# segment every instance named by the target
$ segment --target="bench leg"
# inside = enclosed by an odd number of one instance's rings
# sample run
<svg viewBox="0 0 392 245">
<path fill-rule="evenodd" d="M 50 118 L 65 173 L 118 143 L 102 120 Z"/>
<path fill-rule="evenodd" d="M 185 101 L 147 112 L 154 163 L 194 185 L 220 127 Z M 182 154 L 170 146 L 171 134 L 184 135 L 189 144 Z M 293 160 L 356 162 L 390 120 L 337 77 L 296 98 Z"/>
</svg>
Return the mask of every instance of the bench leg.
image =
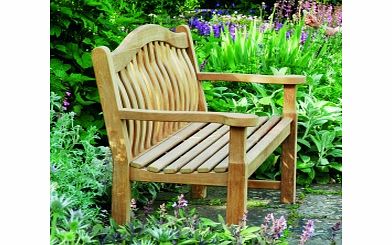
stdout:
<svg viewBox="0 0 392 245">
<path fill-rule="evenodd" d="M 207 186 L 201 185 L 192 185 L 191 188 L 191 197 L 195 199 L 201 199 L 206 197 L 207 195 Z"/>
<path fill-rule="evenodd" d="M 242 218 L 246 210 L 247 200 L 247 185 L 248 181 L 245 175 L 245 164 L 233 164 L 229 170 L 228 177 L 227 196 L 226 219 L 227 224 L 238 224 Z"/>
<path fill-rule="evenodd" d="M 284 84 L 284 91 L 283 116 L 293 119 L 290 126 L 290 135 L 286 138 L 282 144 L 281 169 L 281 202 L 286 203 L 294 203 L 296 194 L 296 176 L 297 140 L 297 124 L 296 101 L 295 99 L 296 95 L 296 85 L 288 84 Z"/>
<path fill-rule="evenodd" d="M 295 203 L 296 189 L 296 139 L 295 135 L 290 134 L 285 140 L 282 145 L 281 166 L 281 199 L 280 197 L 282 203 Z"/>
<path fill-rule="evenodd" d="M 130 221 L 130 212 L 131 190 L 131 184 L 128 174 L 124 174 L 123 172 L 119 171 L 119 168 L 116 168 L 116 165 L 114 165 L 113 172 L 112 200 L 112 216 L 114 220 L 115 220 L 117 224 L 124 225 Z"/>
</svg>

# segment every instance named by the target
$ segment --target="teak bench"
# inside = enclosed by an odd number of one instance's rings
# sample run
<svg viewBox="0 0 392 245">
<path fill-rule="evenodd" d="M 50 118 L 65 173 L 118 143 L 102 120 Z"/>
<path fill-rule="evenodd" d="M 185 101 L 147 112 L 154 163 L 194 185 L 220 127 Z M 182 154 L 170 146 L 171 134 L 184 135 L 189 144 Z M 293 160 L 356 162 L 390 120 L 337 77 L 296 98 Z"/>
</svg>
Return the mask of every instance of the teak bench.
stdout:
<svg viewBox="0 0 392 245">
<path fill-rule="evenodd" d="M 131 32 L 112 53 L 106 46 L 93 49 L 93 63 L 113 160 L 112 216 L 117 223 L 124 224 L 130 220 L 131 181 L 141 181 L 192 184 L 192 197 L 200 198 L 206 196 L 206 185 L 227 186 L 227 199 L 226 220 L 227 224 L 238 224 L 246 209 L 247 187 L 254 188 L 276 189 L 281 191 L 281 201 L 285 203 L 295 203 L 297 113 L 295 99 L 296 85 L 304 82 L 304 76 L 277 76 L 199 72 L 190 31 L 186 25 L 177 26 L 175 33 L 161 26 L 148 24 L 140 27 Z M 247 114 L 208 112 L 201 84 L 202 80 L 265 83 L 280 84 L 284 86 L 284 98 L 283 115 L 269 118 Z M 276 148 L 282 144 L 281 168 L 281 181 L 247 180 L 251 175 Z"/>
</svg>

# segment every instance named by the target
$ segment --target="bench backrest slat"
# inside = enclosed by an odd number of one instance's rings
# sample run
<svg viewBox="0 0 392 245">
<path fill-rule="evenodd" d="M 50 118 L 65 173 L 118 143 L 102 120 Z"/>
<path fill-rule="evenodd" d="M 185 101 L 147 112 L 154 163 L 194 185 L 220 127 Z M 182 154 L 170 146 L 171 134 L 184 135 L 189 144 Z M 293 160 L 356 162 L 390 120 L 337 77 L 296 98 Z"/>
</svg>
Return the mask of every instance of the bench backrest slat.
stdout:
<svg viewBox="0 0 392 245">
<path fill-rule="evenodd" d="M 110 54 L 113 66 L 112 80 L 117 108 L 147 109 L 181 111 L 188 111 L 205 110 L 205 102 L 200 83 L 197 81 L 193 47 L 190 34 L 183 25 L 180 32 L 176 33 L 157 25 L 146 25 L 136 29 L 128 35 L 118 47 Z M 133 158 L 184 126 L 184 123 L 174 122 L 153 122 L 129 120 L 123 122 L 123 128 L 124 136 L 129 153 L 128 157 Z"/>
</svg>

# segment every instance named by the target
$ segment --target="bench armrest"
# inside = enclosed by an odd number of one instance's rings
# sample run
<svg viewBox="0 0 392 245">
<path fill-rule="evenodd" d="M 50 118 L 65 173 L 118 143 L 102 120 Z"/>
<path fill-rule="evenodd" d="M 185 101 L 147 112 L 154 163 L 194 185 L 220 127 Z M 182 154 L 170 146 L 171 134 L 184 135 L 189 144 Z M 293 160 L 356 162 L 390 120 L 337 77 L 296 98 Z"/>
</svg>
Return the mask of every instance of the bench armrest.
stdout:
<svg viewBox="0 0 392 245">
<path fill-rule="evenodd" d="M 251 114 L 234 113 L 216 112 L 194 111 L 169 111 L 157 110 L 135 109 L 119 109 L 119 115 L 120 119 L 152 121 L 184 122 L 198 122 L 219 123 L 231 126 L 240 127 L 247 127 L 256 126 L 259 121 L 259 117 L 255 115 Z"/>
<path fill-rule="evenodd" d="M 244 82 L 250 82 L 266 84 L 301 84 L 305 82 L 305 76 L 299 75 L 282 75 L 278 76 L 272 75 L 247 74 L 233 73 L 226 73 L 204 72 L 197 73 L 197 80 L 223 81 Z"/>
</svg>

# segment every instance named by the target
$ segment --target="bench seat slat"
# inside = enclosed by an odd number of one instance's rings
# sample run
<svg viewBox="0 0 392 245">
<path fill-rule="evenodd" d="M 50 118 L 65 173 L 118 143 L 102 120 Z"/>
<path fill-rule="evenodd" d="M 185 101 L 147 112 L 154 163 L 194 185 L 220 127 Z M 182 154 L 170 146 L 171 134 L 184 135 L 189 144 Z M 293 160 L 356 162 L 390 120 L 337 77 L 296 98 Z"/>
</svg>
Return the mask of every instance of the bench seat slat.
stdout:
<svg viewBox="0 0 392 245">
<path fill-rule="evenodd" d="M 227 133 L 224 137 L 224 145 L 215 153 L 208 159 L 197 168 L 198 173 L 204 173 L 209 172 L 223 159 L 228 155 L 229 147 L 228 143 L 230 138 L 229 133 Z M 259 125 L 255 127 L 248 128 L 247 132 L 247 136 L 251 135 L 254 131 L 256 131 Z"/>
<path fill-rule="evenodd" d="M 290 124 L 292 120 L 291 118 L 282 118 L 282 120 L 264 137 L 250 150 L 247 154 L 249 160 L 248 165 L 248 178 L 265 160 L 287 137 L 290 133 Z"/>
<path fill-rule="evenodd" d="M 248 137 L 246 147 L 247 145 L 247 151 L 255 145 L 263 136 L 267 134 L 269 130 L 275 126 L 279 121 L 281 117 L 275 116 L 273 116 L 264 124 L 256 131 L 250 136 Z M 228 156 L 228 151 L 227 149 L 227 153 L 224 159 L 218 164 L 216 166 L 214 169 L 215 172 L 226 172 L 228 168 L 229 161 Z"/>
<path fill-rule="evenodd" d="M 201 141 L 206 138 L 217 129 L 223 125 L 216 123 L 211 123 L 186 139 L 160 157 L 153 161 L 146 169 L 152 172 L 159 172 L 168 165 L 169 165 L 178 158 Z"/>
<path fill-rule="evenodd" d="M 164 153 L 172 148 L 184 140 L 207 124 L 205 123 L 193 123 L 186 126 L 167 138 L 158 144 L 152 147 L 131 161 L 131 167 L 141 168 L 149 164 Z"/>
<path fill-rule="evenodd" d="M 202 168 L 207 168 L 209 164 L 210 164 L 217 161 L 213 159 L 219 159 L 222 150 L 223 153 L 222 147 L 223 148 L 228 144 L 229 140 L 229 131 L 227 131 L 223 136 L 212 144 L 201 153 L 193 159 L 183 167 L 180 170 L 181 173 L 190 173 L 201 167 Z M 260 118 L 259 124 L 255 127 L 251 127 L 247 129 L 249 133 L 251 133 L 266 121 L 267 121 L 267 117 L 263 117 L 265 118 Z M 208 170 L 204 171 L 208 173 Z"/>
<path fill-rule="evenodd" d="M 189 163 L 195 158 L 202 154 L 205 149 L 218 140 L 223 136 L 229 131 L 229 126 L 225 125 L 221 125 L 223 126 L 221 127 L 208 137 L 191 149 L 171 164 L 164 169 L 164 173 L 175 173 L 181 170 L 181 173 L 190 173 L 194 171 L 197 167 L 198 165 L 193 168 L 191 166 Z"/>
</svg>

